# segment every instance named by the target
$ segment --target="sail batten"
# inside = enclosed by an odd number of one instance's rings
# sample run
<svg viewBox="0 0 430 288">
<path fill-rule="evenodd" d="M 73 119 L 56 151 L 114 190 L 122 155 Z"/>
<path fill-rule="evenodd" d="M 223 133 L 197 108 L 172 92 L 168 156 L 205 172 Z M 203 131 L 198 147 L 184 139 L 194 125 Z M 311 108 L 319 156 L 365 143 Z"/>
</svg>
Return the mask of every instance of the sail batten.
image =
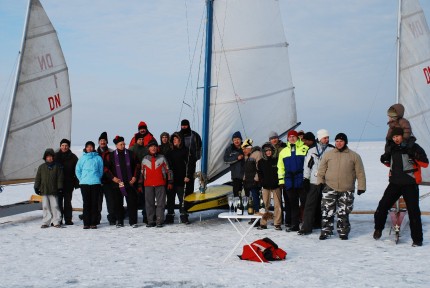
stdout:
<svg viewBox="0 0 430 288">
<path fill-rule="evenodd" d="M 220 50 L 213 51 L 213 53 L 224 53 L 241 51 L 259 49 L 277 48 L 281 48 L 288 47 L 288 43 L 286 42 L 281 43 L 272 44 L 257 46 L 249 47 L 245 47 L 228 49 Z"/>
<path fill-rule="evenodd" d="M 24 182 L 35 177 L 38 166 L 43 162 L 42 158 L 43 152 L 46 148 L 52 148 L 57 146 L 63 138 L 71 139 L 71 126 L 72 106 L 68 70 L 60 44 L 55 30 L 39 0 L 30 0 L 23 40 L 20 60 L 17 72 L 14 94 L 10 105 L 11 109 L 2 149 L 2 156 L 0 166 L 0 184 Z"/>
</svg>

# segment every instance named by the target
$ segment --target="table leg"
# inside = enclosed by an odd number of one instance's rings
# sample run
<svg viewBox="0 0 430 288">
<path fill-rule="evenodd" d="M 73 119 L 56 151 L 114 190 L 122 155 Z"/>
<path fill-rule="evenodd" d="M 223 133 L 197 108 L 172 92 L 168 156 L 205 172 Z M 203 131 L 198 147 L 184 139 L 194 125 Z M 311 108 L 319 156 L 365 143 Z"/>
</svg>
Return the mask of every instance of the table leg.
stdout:
<svg viewBox="0 0 430 288">
<path fill-rule="evenodd" d="M 237 248 L 242 242 L 246 242 L 247 245 L 251 245 L 250 244 L 245 237 L 246 237 L 258 221 L 260 219 L 256 218 L 252 224 L 248 229 L 246 229 L 239 223 L 241 222 L 237 220 L 239 219 L 235 219 L 243 229 L 244 231 L 244 233 L 241 232 L 236 226 L 233 221 L 229 218 L 228 219 L 229 221 L 241 237 L 241 239 L 237 242 L 235 246 L 230 252 L 224 260 L 223 262 L 227 262 L 226 261 L 234 252 Z M 263 264 L 264 262 L 258 254 L 252 249 L 252 250 L 254 253 Z"/>
</svg>

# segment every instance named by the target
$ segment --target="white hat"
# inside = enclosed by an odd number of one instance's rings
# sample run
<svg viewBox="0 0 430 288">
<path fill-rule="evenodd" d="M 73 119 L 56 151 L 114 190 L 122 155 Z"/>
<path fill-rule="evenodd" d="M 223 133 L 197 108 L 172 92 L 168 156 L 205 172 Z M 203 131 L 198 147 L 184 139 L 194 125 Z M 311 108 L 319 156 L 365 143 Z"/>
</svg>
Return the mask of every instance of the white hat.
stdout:
<svg viewBox="0 0 430 288">
<path fill-rule="evenodd" d="M 325 137 L 329 137 L 329 134 L 327 130 L 325 129 L 321 129 L 317 131 L 317 139 L 320 140 Z"/>
</svg>

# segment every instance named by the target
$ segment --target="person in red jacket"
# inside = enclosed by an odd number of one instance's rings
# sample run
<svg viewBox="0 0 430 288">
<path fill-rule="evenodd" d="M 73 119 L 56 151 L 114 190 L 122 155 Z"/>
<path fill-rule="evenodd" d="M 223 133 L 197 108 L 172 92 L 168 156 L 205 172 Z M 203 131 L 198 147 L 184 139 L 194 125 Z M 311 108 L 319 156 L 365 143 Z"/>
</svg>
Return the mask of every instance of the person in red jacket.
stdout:
<svg viewBox="0 0 430 288">
<path fill-rule="evenodd" d="M 141 134 L 143 137 L 143 146 L 147 146 L 150 141 L 155 139 L 152 134 L 148 131 L 147 124 L 143 121 L 141 121 L 138 125 L 138 132 L 134 134 L 133 138 L 132 136 L 129 146 L 128 147 L 129 150 L 136 142 L 136 136 L 137 134 Z"/>
<path fill-rule="evenodd" d="M 166 199 L 166 184 L 169 191 L 173 188 L 173 176 L 168 163 L 164 155 L 158 154 L 158 145 L 156 140 L 151 140 L 148 144 L 149 155 L 146 155 L 143 159 L 141 165 L 143 179 L 143 183 L 145 188 L 145 205 L 148 222 L 147 227 L 156 227 L 160 228 L 163 227 L 164 221 L 164 214 Z M 154 214 L 156 218 L 154 223 Z"/>
</svg>

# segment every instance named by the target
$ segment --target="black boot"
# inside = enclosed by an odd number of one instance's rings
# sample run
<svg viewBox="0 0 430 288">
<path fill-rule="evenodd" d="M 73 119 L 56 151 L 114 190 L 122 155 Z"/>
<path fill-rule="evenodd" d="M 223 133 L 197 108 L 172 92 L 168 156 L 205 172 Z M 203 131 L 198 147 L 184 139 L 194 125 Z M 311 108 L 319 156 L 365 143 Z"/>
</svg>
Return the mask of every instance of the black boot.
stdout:
<svg viewBox="0 0 430 288">
<path fill-rule="evenodd" d="M 190 224 L 190 222 L 188 218 L 188 214 L 181 214 L 180 217 L 181 223 L 189 225 L 187 224 Z"/>
<path fill-rule="evenodd" d="M 166 224 L 173 224 L 174 222 L 174 218 L 175 214 L 167 214 L 165 218 L 164 224 L 165 223 Z"/>
</svg>

